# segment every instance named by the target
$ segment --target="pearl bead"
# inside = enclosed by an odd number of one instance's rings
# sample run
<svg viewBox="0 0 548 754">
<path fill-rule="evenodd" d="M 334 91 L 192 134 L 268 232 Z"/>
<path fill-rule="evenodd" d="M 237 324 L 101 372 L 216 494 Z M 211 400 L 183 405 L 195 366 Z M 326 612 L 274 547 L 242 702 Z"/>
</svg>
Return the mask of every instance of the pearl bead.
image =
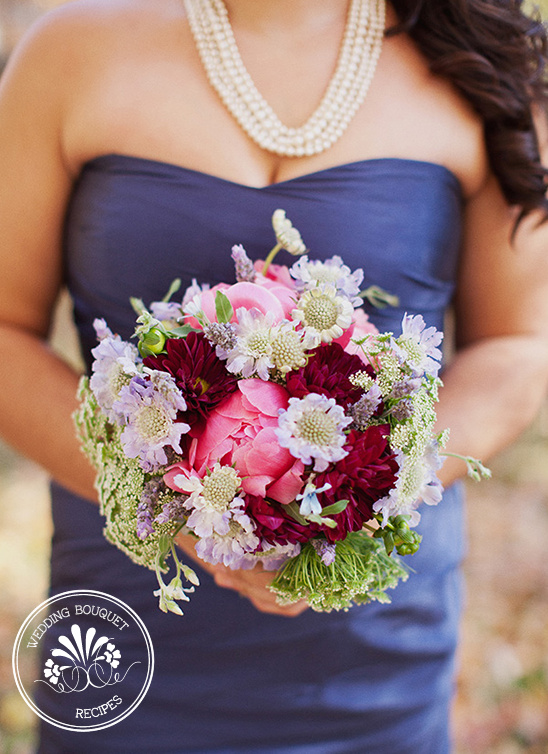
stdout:
<svg viewBox="0 0 548 754">
<path fill-rule="evenodd" d="M 298 156 L 317 154 L 327 149 L 340 138 L 367 95 L 381 51 L 385 21 L 385 0 L 351 0 L 343 39 L 335 72 L 317 109 L 301 128 L 289 128 L 282 123 L 257 89 L 242 61 L 234 37 L 223 0 L 184 0 L 191 30 L 208 79 L 229 111 L 252 140 L 264 149 L 283 156 Z"/>
</svg>

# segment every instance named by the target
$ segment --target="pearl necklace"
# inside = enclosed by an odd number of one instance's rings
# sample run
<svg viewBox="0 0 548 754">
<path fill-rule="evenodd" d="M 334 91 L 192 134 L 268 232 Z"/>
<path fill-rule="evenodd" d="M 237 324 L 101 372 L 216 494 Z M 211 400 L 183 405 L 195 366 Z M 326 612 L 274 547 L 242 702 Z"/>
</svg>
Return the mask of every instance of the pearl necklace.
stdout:
<svg viewBox="0 0 548 754">
<path fill-rule="evenodd" d="M 265 150 L 284 156 L 301 156 L 318 154 L 332 146 L 341 136 L 364 100 L 372 80 L 381 51 L 385 22 L 385 0 L 351 0 L 346 26 L 335 72 L 318 107 L 305 124 L 298 128 L 289 128 L 283 124 L 257 89 L 240 56 L 229 21 L 227 10 L 222 0 L 184 0 L 188 20 L 201 59 L 210 82 L 229 111 L 250 138 Z"/>
</svg>

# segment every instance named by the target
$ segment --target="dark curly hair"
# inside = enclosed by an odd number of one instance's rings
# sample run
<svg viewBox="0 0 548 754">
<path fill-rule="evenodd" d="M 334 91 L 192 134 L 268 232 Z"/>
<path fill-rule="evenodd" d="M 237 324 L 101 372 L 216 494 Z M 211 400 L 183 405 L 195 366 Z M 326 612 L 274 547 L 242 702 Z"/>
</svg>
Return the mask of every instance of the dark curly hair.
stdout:
<svg viewBox="0 0 548 754">
<path fill-rule="evenodd" d="M 520 218 L 537 208 L 543 210 L 544 217 L 548 218 L 548 171 L 542 167 L 532 112 L 537 104 L 544 110 L 548 99 L 548 86 L 545 78 L 547 57 L 547 39 L 546 30 L 538 14 L 531 18 L 523 12 L 521 0 L 391 0 L 401 23 L 388 31 L 389 36 L 404 31 L 411 36 L 429 61 L 432 72 L 442 75 L 451 82 L 472 105 L 484 122 L 486 145 L 491 167 L 508 202 L 521 208 Z"/>
</svg>

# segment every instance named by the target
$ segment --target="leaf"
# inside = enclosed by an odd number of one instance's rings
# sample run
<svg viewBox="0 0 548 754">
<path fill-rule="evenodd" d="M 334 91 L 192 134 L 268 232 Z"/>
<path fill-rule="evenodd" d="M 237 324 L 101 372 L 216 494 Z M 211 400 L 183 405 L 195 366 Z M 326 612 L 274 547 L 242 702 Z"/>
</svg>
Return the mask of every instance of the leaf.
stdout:
<svg viewBox="0 0 548 754">
<path fill-rule="evenodd" d="M 169 334 L 177 337 L 184 338 L 191 332 L 200 332 L 195 328 L 194 328 L 189 325 L 184 325 L 179 327 L 173 328 L 169 330 Z"/>
<path fill-rule="evenodd" d="M 310 514 L 308 517 L 308 522 L 316 523 L 321 526 L 326 526 L 329 528 L 336 528 L 337 524 L 334 520 L 330 518 L 326 518 L 317 514 Z"/>
<path fill-rule="evenodd" d="M 394 307 L 399 305 L 399 298 L 395 295 L 390 294 L 380 287 L 375 285 L 371 285 L 359 294 L 360 297 L 368 300 L 370 304 L 376 308 L 385 308 L 386 306 L 390 306 Z"/>
<path fill-rule="evenodd" d="M 294 502 L 284 505 L 284 508 L 294 520 L 298 523 L 302 525 L 308 525 L 309 521 L 300 514 L 299 506 Z"/>
<path fill-rule="evenodd" d="M 221 291 L 217 291 L 215 299 L 215 309 L 218 323 L 228 323 L 232 318 L 234 313 L 232 305 L 227 296 Z"/>
<path fill-rule="evenodd" d="M 342 499 L 322 509 L 322 516 L 329 515 L 335 515 L 344 511 L 349 503 L 349 499 Z"/>
</svg>

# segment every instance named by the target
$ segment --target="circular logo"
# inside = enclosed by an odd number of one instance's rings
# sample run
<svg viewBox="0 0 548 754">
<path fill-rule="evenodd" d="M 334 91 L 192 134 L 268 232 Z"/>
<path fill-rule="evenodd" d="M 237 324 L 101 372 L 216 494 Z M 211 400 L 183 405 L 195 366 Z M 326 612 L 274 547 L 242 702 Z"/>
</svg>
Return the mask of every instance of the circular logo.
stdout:
<svg viewBox="0 0 548 754">
<path fill-rule="evenodd" d="M 31 612 L 19 630 L 14 645 L 12 661 L 14 676 L 18 688 L 28 706 L 45 721 L 66 730 L 84 732 L 98 731 L 116 724 L 132 713 L 143 699 L 151 683 L 154 667 L 154 654 L 151 638 L 145 625 L 133 609 L 116 597 L 94 590 L 66 591 L 45 601 Z M 19 668 L 30 658 L 37 669 L 34 677 L 24 681 Z"/>
</svg>

